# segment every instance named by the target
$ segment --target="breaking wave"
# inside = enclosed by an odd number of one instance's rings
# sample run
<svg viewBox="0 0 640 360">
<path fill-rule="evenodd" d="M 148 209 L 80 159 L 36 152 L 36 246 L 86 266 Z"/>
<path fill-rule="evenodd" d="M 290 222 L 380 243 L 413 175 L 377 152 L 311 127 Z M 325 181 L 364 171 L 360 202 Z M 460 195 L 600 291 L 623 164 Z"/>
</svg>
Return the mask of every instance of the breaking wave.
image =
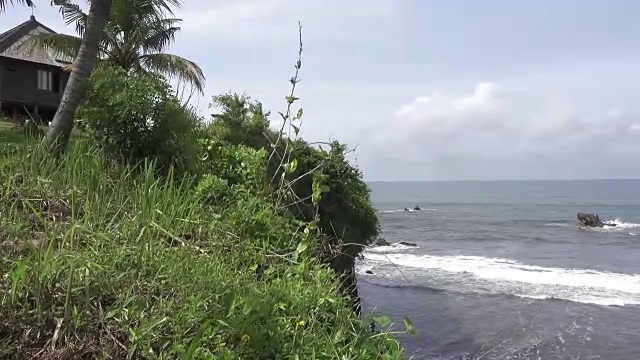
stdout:
<svg viewBox="0 0 640 360">
<path fill-rule="evenodd" d="M 616 220 L 609 221 L 609 223 L 614 224 L 616 225 L 614 226 L 610 226 L 606 225 L 605 224 L 604 229 L 627 229 L 640 228 L 640 224 L 623 222 L 623 221 L 619 219 L 614 219 Z"/>
<path fill-rule="evenodd" d="M 490 294 L 505 294 L 538 300 L 557 299 L 608 306 L 640 305 L 640 275 L 634 275 L 583 269 L 570 269 L 527 265 L 513 260 L 472 256 L 435 256 L 390 252 L 382 253 L 383 249 L 376 251 L 367 251 L 363 259 L 358 265 L 358 272 L 364 275 L 367 270 L 371 270 L 375 276 L 379 275 L 385 278 L 396 278 L 401 282 L 407 279 L 412 282 L 412 286 L 423 285 L 452 292 Z"/>
<path fill-rule="evenodd" d="M 413 249 L 417 249 L 420 247 L 416 246 L 409 246 L 398 243 L 392 243 L 392 244 L 385 246 L 379 246 L 371 247 L 367 249 L 368 252 L 377 253 L 386 253 L 397 252 L 405 250 Z"/>
</svg>

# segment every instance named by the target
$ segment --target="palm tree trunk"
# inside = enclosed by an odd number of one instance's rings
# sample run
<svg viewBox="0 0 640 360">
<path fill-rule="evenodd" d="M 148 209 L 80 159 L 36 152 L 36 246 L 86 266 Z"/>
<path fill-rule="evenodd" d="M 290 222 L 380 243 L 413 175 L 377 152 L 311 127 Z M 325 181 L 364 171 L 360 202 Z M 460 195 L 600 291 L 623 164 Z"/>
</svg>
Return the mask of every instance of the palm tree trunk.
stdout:
<svg viewBox="0 0 640 360">
<path fill-rule="evenodd" d="M 59 106 L 52 122 L 43 141 L 44 145 L 52 147 L 56 154 L 60 154 L 66 150 L 71 132 L 73 128 L 75 112 L 81 102 L 88 79 L 95 65 L 104 28 L 109 16 L 113 0 L 91 0 L 86 29 L 78 54 L 74 62 L 73 69 L 68 81 Z"/>
</svg>

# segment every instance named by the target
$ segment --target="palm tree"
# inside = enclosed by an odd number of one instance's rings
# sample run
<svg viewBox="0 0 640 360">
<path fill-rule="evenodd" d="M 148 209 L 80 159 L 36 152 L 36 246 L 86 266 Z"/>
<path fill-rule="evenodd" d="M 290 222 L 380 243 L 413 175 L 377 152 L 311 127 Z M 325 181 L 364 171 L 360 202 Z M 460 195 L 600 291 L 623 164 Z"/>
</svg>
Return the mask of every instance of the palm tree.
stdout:
<svg viewBox="0 0 640 360">
<path fill-rule="evenodd" d="M 75 59 L 69 79 L 53 121 L 43 141 L 44 146 L 52 146 L 57 154 L 65 150 L 68 143 L 68 139 L 72 129 L 75 112 L 81 101 L 84 88 L 89 76 L 93 70 L 99 49 L 99 41 L 111 9 L 113 0 L 90 0 L 90 6 L 89 13 L 86 17 L 86 34 L 79 41 L 78 52 L 71 58 Z M 20 4 L 31 7 L 35 6 L 33 0 L 0 0 L 0 13 L 9 5 Z M 68 0 L 52 0 L 51 4 L 59 5 L 63 10 Z"/>
<path fill-rule="evenodd" d="M 111 9 L 113 0 L 90 0 L 89 12 L 86 18 L 86 31 L 80 42 L 77 53 L 71 58 L 75 58 L 70 76 L 57 111 L 44 139 L 43 144 L 52 148 L 55 154 L 60 154 L 66 149 L 73 126 L 76 109 L 80 105 L 87 81 L 95 65 L 99 50 L 100 39 Z M 65 8 L 66 0 L 52 0 L 56 5 L 60 5 L 62 12 Z"/>
<path fill-rule="evenodd" d="M 182 0 L 114 0 L 111 12 L 99 43 L 99 58 L 97 66 L 112 65 L 119 66 L 127 70 L 158 73 L 191 85 L 202 95 L 205 79 L 202 70 L 196 63 L 177 55 L 164 53 L 165 49 L 175 40 L 175 35 L 180 29 L 179 24 L 182 20 L 164 16 L 173 14 L 171 6 L 179 7 Z M 34 37 L 36 44 L 51 50 L 64 57 L 73 57 L 77 54 L 81 44 L 81 38 L 62 34 L 43 34 Z M 78 6 L 65 1 L 62 7 L 62 14 L 67 24 L 75 23 L 77 32 L 80 36 L 84 35 L 88 17 Z"/>
</svg>

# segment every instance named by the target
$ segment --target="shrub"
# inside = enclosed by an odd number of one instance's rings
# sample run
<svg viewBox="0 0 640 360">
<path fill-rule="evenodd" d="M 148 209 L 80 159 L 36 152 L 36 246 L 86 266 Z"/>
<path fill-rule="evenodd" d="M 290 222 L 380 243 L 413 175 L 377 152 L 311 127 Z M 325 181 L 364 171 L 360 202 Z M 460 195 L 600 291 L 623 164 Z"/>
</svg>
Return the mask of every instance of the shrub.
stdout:
<svg viewBox="0 0 640 360">
<path fill-rule="evenodd" d="M 213 98 L 221 113 L 214 115 L 213 121 L 207 128 L 211 141 L 225 148 L 241 146 L 252 148 L 270 155 L 266 160 L 267 171 L 262 173 L 264 184 L 271 185 L 270 190 L 275 200 L 274 211 L 286 210 L 293 218 L 302 223 L 313 224 L 312 228 L 321 234 L 319 243 L 310 243 L 317 257 L 322 259 L 342 276 L 342 290 L 351 297 L 353 309 L 359 314 L 360 307 L 355 278 L 354 268 L 356 256 L 379 234 L 379 222 L 370 198 L 370 190 L 362 178 L 362 173 L 346 159 L 347 146 L 336 141 L 329 144 L 329 149 L 319 148 L 299 139 L 290 139 L 284 135 L 278 140 L 278 133 L 270 128 L 269 113 L 264 111 L 260 103 L 253 101 L 246 95 L 224 94 Z M 229 181 L 234 180 L 223 171 L 213 172 Z M 284 182 L 279 181 L 284 175 Z M 302 116 L 299 110 L 297 117 Z M 296 133 L 300 130 L 294 127 Z"/>
<path fill-rule="evenodd" d="M 199 120 L 192 109 L 181 105 L 178 99 L 172 94 L 169 84 L 161 77 L 151 74 L 127 71 L 117 67 L 110 67 L 97 71 L 92 75 L 86 103 L 78 110 L 77 117 L 82 119 L 89 134 L 96 142 L 102 146 L 107 155 L 130 164 L 137 165 L 147 159 L 155 162 L 159 171 L 165 173 L 173 166 L 178 173 L 183 173 L 193 167 L 196 163 L 197 148 L 196 143 Z"/>
<path fill-rule="evenodd" d="M 292 185 L 294 191 L 299 198 L 311 198 L 313 191 L 313 177 L 301 177 L 316 168 L 322 175 L 321 185 L 327 187 L 316 207 L 308 202 L 304 202 L 305 208 L 298 206 L 290 209 L 302 220 L 311 221 L 314 216 L 314 211 L 318 213 L 319 219 L 318 227 L 327 237 L 330 252 L 328 256 L 333 268 L 340 271 L 348 270 L 351 266 L 355 257 L 379 234 L 379 222 L 370 198 L 370 190 L 368 186 L 362 179 L 362 173 L 346 159 L 347 146 L 336 141 L 328 144 L 328 150 L 313 147 L 305 142 L 299 140 L 297 145 L 293 147 L 293 156 L 297 161 L 297 169 L 287 177 L 293 179 L 301 179 Z M 335 257 L 336 252 L 340 255 Z"/>
<path fill-rule="evenodd" d="M 288 200 L 296 203 L 287 207 L 295 217 L 302 221 L 312 221 L 316 214 L 320 215 L 319 227 L 322 233 L 326 235 L 330 245 L 335 246 L 341 245 L 340 252 L 353 258 L 379 233 L 379 223 L 370 198 L 370 190 L 362 178 L 362 173 L 346 159 L 347 146 L 336 141 L 329 143 L 326 150 L 301 140 L 282 139 L 267 166 L 267 171 L 262 175 L 266 184 L 270 179 L 280 177 L 284 169 L 281 159 L 291 150 L 291 159 L 295 159 L 296 166 L 286 177 L 291 183 L 292 196 Z M 218 144 L 225 149 L 241 146 L 249 147 L 268 154 L 278 134 L 270 128 L 269 113 L 264 112 L 260 103 L 252 101 L 249 96 L 234 94 L 224 94 L 214 98 L 214 103 L 220 107 L 222 112 L 215 115 L 212 122 L 207 128 L 212 143 Z M 314 204 L 312 199 L 314 178 L 316 182 L 321 178 L 326 190 L 318 204 Z M 226 174 L 221 176 L 232 181 Z M 220 175 L 220 169 L 213 172 Z M 228 160 L 222 162 L 227 164 Z"/>
</svg>

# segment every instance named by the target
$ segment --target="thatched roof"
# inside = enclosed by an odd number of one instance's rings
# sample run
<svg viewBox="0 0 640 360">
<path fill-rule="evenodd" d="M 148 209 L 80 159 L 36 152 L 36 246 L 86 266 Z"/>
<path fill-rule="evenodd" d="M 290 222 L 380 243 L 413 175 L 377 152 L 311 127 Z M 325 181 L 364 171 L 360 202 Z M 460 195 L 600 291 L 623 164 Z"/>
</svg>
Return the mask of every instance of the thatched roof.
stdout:
<svg viewBox="0 0 640 360">
<path fill-rule="evenodd" d="M 55 66 L 62 66 L 68 62 L 57 58 L 44 49 L 34 47 L 25 43 L 29 36 L 43 32 L 54 34 L 57 33 L 37 21 L 33 15 L 30 18 L 30 19 L 7 31 L 0 34 L 0 58 L 3 57 L 16 59 L 38 63 Z"/>
</svg>

